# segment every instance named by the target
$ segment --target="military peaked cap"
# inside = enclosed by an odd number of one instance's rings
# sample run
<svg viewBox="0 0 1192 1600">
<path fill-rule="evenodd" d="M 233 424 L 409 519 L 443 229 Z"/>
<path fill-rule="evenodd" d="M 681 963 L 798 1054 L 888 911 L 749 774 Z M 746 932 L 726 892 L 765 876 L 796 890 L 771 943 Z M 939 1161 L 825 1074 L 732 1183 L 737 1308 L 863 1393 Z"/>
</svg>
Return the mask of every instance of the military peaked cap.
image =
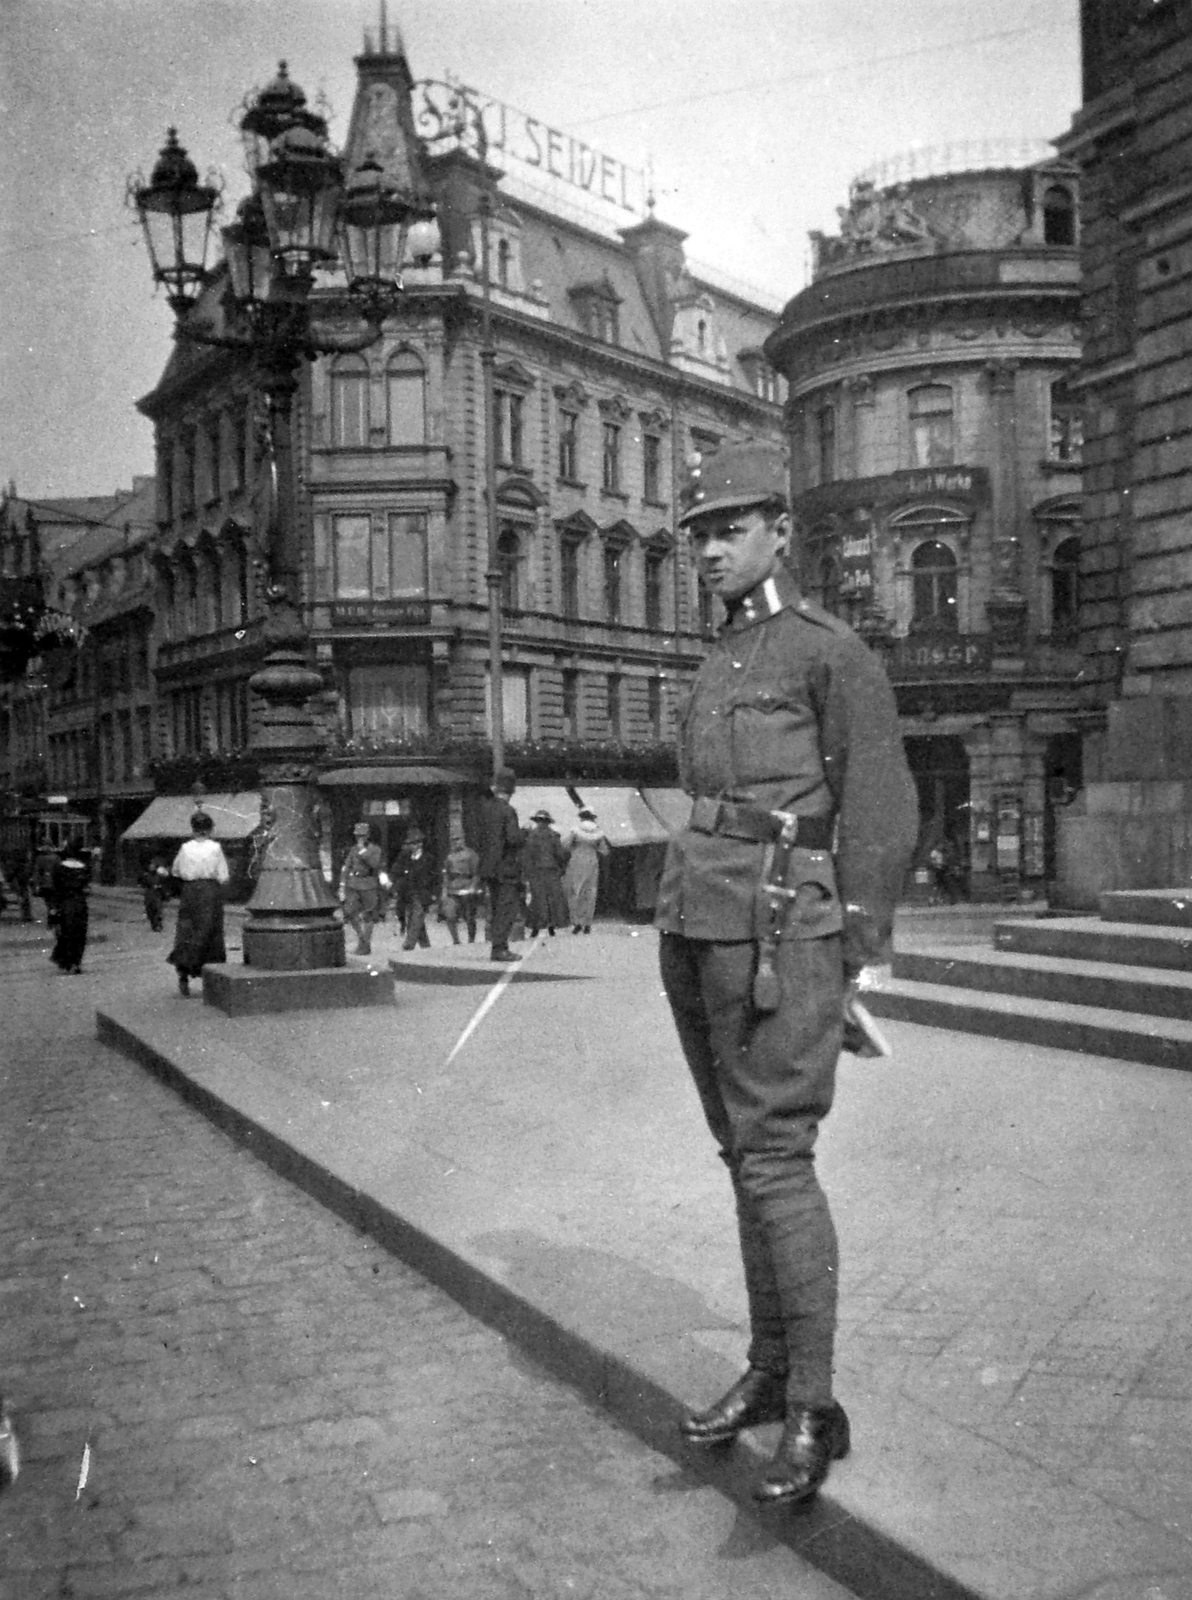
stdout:
<svg viewBox="0 0 1192 1600">
<path fill-rule="evenodd" d="M 713 453 L 702 455 L 697 452 L 690 458 L 686 482 L 680 496 L 683 509 L 679 525 L 686 526 L 701 516 L 716 511 L 742 508 L 773 501 L 789 504 L 788 462 L 781 445 L 769 441 L 748 440 L 722 446 Z"/>
</svg>

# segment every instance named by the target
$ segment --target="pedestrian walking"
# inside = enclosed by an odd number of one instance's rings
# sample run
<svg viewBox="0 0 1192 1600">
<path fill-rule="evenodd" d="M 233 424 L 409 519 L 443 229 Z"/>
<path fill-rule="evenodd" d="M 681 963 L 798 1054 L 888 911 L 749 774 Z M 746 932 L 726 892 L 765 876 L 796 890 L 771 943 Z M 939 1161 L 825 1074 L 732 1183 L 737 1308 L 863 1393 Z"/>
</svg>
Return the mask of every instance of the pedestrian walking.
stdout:
<svg viewBox="0 0 1192 1600">
<path fill-rule="evenodd" d="M 680 774 L 694 802 L 690 822 L 670 842 L 656 905 L 663 984 L 710 1130 L 728 1167 L 736 1203 L 750 1322 L 748 1370 L 713 1406 L 686 1416 L 681 1429 L 692 1446 L 718 1446 L 756 1424 L 784 1420 L 781 1445 L 753 1494 L 765 1504 L 809 1501 L 850 1445 L 849 1419 L 832 1392 L 837 1299 L 837 1238 L 813 1162 L 818 1127 L 830 1111 L 852 981 L 887 946 L 897 894 L 917 837 L 917 807 L 889 683 L 878 661 L 845 624 L 802 596 L 784 561 L 790 535 L 786 466 L 778 446 L 748 441 L 723 448 L 691 469 L 681 524 L 688 528 L 701 579 L 727 608 L 722 632 L 701 667 L 680 730 Z"/>
<path fill-rule="evenodd" d="M 57 937 L 50 957 L 64 974 L 79 974 L 87 940 L 89 916 L 87 893 L 91 872 L 90 856 L 77 838 L 62 849 L 52 869 L 47 893 Z"/>
<path fill-rule="evenodd" d="M 372 932 L 380 912 L 382 853 L 367 822 L 361 821 L 354 825 L 354 842 L 346 854 L 341 873 L 343 888 L 343 909 L 345 921 L 354 929 L 357 941 L 354 953 L 358 955 L 370 955 Z"/>
<path fill-rule="evenodd" d="M 590 808 L 581 808 L 578 814 L 578 821 L 565 842 L 570 852 L 564 877 L 564 887 L 573 934 L 590 934 L 597 898 L 600 859 L 608 855 L 611 847 L 595 813 Z"/>
<path fill-rule="evenodd" d="M 161 933 L 163 926 L 163 908 L 169 896 L 172 882 L 169 865 L 163 857 L 157 856 L 146 867 L 141 876 L 144 911 L 152 931 Z"/>
<path fill-rule="evenodd" d="M 426 912 L 435 901 L 437 876 L 432 862 L 426 851 L 424 837 L 420 828 L 411 827 L 396 863 L 395 888 L 400 884 L 399 898 L 405 909 L 405 926 L 402 949 L 409 951 L 417 946 L 429 947 L 430 941 L 426 923 Z"/>
<path fill-rule="evenodd" d="M 171 874 L 181 885 L 173 948 L 166 960 L 176 968 L 179 993 L 188 997 L 190 979 L 199 977 L 205 964 L 226 962 L 227 957 L 224 936 L 224 888 L 229 880 L 229 866 L 221 846 L 214 838 L 214 823 L 209 814 L 197 809 L 190 818 L 192 837 L 181 846 L 171 866 Z"/>
<path fill-rule="evenodd" d="M 568 905 L 563 886 L 563 874 L 568 862 L 568 854 L 560 836 L 554 828 L 552 815 L 543 808 L 530 818 L 534 825 L 529 831 L 523 846 L 522 869 L 528 888 L 528 923 L 530 935 L 535 937 L 544 925 L 550 936 L 554 937 L 558 926 L 565 924 L 568 916 Z"/>
<path fill-rule="evenodd" d="M 464 922 L 469 943 L 475 942 L 479 904 L 483 892 L 479 876 L 479 856 L 458 833 L 452 837 L 443 869 L 441 906 L 442 918 L 448 928 L 453 944 L 460 944 L 459 923 Z"/>
<path fill-rule="evenodd" d="M 517 961 L 521 958 L 509 949 L 509 941 L 520 907 L 521 894 L 523 833 L 509 798 L 516 790 L 516 778 L 510 769 L 501 769 L 495 776 L 490 794 L 482 804 L 480 816 L 480 875 L 489 897 L 491 960 L 505 962 Z"/>
</svg>

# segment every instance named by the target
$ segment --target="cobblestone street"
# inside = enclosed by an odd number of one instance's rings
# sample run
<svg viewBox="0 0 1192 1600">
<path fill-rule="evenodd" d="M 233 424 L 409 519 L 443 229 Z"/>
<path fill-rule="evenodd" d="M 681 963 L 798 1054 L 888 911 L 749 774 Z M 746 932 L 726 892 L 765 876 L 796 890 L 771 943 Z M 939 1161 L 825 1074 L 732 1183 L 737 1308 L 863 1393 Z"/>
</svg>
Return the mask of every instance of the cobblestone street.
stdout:
<svg viewBox="0 0 1192 1600">
<path fill-rule="evenodd" d="M 5 919 L 0 950 L 6 1041 L 0 1060 L 0 1379 L 23 1437 L 24 1471 L 0 1506 L 0 1595 L 6 1600 L 187 1596 L 187 1600 L 405 1600 L 521 1596 L 841 1599 L 845 1594 L 711 1490 L 598 1415 L 409 1269 L 258 1163 L 138 1068 L 94 1042 L 94 1007 L 139 960 L 160 961 L 164 947 L 129 913 L 97 917 L 83 978 L 59 978 L 30 930 Z"/>
</svg>

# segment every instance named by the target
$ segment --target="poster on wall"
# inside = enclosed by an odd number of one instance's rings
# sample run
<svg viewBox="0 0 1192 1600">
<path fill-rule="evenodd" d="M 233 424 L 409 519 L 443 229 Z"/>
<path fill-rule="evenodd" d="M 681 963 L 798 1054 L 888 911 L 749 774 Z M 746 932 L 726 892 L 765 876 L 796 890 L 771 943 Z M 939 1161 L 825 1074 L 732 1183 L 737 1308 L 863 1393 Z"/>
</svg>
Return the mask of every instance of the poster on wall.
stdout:
<svg viewBox="0 0 1192 1600">
<path fill-rule="evenodd" d="M 1004 794 L 998 797 L 996 819 L 996 867 L 999 872 L 1017 874 L 1020 870 L 1022 854 L 1021 843 L 1021 798 L 1014 794 Z"/>
<path fill-rule="evenodd" d="M 871 512 L 866 508 L 857 506 L 843 526 L 841 541 L 841 594 L 846 597 L 866 601 L 872 596 L 874 583 L 873 565 L 874 543 L 874 530 Z"/>
</svg>

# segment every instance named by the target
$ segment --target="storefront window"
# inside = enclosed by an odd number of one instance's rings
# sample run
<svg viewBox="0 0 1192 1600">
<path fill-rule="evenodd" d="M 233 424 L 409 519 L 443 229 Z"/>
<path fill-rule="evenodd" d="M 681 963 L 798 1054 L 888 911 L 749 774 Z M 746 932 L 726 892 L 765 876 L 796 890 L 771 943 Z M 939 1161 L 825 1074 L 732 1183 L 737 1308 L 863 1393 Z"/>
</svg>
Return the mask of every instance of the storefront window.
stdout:
<svg viewBox="0 0 1192 1600">
<path fill-rule="evenodd" d="M 353 737 L 386 741 L 403 739 L 425 734 L 429 729 L 429 669 L 420 663 L 388 663 L 352 667 L 349 672 L 349 716 Z"/>
</svg>

